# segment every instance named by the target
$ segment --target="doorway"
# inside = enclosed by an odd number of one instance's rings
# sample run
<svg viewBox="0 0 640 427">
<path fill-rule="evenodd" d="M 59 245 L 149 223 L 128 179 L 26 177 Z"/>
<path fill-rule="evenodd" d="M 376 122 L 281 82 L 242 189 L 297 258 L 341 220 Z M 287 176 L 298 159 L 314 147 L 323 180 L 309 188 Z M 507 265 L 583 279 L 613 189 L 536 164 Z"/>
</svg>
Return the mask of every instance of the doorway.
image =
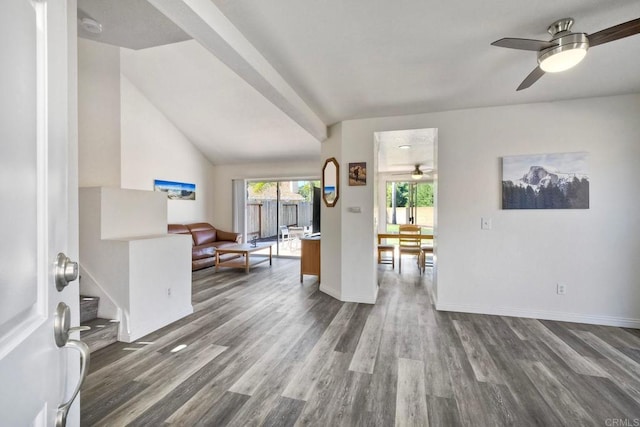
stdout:
<svg viewBox="0 0 640 427">
<path fill-rule="evenodd" d="M 258 180 L 246 182 L 246 241 L 267 242 L 275 243 L 275 256 L 294 257 L 300 257 L 301 248 L 300 239 L 311 234 L 320 232 L 319 215 L 320 191 L 320 180 Z"/>
<path fill-rule="evenodd" d="M 374 136 L 377 149 L 377 196 L 376 200 L 377 232 L 386 234 L 397 233 L 401 224 L 412 224 L 421 226 L 421 234 L 429 236 L 423 239 L 424 246 L 429 246 L 433 241 L 432 252 L 425 252 L 425 265 L 431 268 L 429 274 L 433 287 L 433 294 L 437 297 L 436 271 L 437 267 L 437 183 L 438 179 L 437 166 L 437 145 L 438 133 L 436 128 L 415 129 L 376 132 Z M 398 245 L 398 239 L 387 238 L 383 243 Z"/>
<path fill-rule="evenodd" d="M 400 181 L 386 181 L 386 200 L 385 204 L 386 210 L 386 227 L 385 231 L 388 233 L 398 232 L 398 228 L 400 224 L 413 224 L 421 226 L 423 234 L 433 234 L 434 226 L 434 184 L 430 182 Z"/>
</svg>

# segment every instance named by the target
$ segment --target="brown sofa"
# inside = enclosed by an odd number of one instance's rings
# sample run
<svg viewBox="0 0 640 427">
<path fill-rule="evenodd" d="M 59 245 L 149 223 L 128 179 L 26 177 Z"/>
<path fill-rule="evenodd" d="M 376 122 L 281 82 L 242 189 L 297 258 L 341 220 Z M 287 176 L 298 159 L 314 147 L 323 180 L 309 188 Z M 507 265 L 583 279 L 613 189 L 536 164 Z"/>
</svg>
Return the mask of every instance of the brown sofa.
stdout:
<svg viewBox="0 0 640 427">
<path fill-rule="evenodd" d="M 173 234 L 186 234 L 191 235 L 193 244 L 192 251 L 192 271 L 201 269 L 215 265 L 215 252 L 216 248 L 232 245 L 240 243 L 242 239 L 240 234 L 216 229 L 211 224 L 205 223 L 195 223 L 191 224 L 168 224 L 168 233 Z M 234 254 L 226 254 L 220 258 L 222 259 L 236 258 L 240 255 Z"/>
</svg>

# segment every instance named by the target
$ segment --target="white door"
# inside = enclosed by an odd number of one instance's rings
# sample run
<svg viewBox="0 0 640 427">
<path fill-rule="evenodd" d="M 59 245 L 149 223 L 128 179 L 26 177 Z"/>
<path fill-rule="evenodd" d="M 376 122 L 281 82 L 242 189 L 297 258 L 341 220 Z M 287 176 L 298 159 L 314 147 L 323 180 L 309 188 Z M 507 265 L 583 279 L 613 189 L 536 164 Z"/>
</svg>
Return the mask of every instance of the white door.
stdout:
<svg viewBox="0 0 640 427">
<path fill-rule="evenodd" d="M 79 376 L 79 353 L 73 348 L 59 348 L 54 339 L 54 316 L 59 303 L 64 302 L 72 309 L 72 323 L 78 324 L 78 283 L 74 281 L 60 292 L 56 288 L 54 276 L 57 253 L 63 252 L 77 260 L 77 209 L 76 110 L 75 28 L 76 16 L 75 0 L 0 0 L 0 345 L 0 426 L 55 426 L 59 404 L 69 400 Z M 79 425 L 78 403 L 71 410 L 68 425 Z"/>
</svg>

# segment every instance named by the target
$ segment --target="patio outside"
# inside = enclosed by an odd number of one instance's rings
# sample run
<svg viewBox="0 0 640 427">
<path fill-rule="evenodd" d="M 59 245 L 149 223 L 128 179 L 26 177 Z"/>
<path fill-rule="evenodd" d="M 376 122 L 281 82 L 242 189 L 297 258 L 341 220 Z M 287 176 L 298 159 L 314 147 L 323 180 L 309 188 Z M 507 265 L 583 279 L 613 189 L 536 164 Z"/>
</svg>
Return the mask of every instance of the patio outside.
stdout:
<svg viewBox="0 0 640 427">
<path fill-rule="evenodd" d="M 421 226 L 422 230 L 422 234 L 433 234 L 434 228 L 434 187 L 432 183 L 422 182 L 387 182 L 386 211 L 386 231 L 389 233 L 398 232 L 398 228 L 400 224 L 415 224 Z M 395 193 L 395 197 L 391 196 Z"/>
<path fill-rule="evenodd" d="M 274 254 L 281 256 L 289 256 L 300 257 L 301 238 L 312 233 L 313 229 L 313 187 L 320 187 L 319 181 L 256 181 L 247 183 L 247 203 L 246 207 L 247 227 L 247 241 L 251 241 L 275 243 Z"/>
</svg>

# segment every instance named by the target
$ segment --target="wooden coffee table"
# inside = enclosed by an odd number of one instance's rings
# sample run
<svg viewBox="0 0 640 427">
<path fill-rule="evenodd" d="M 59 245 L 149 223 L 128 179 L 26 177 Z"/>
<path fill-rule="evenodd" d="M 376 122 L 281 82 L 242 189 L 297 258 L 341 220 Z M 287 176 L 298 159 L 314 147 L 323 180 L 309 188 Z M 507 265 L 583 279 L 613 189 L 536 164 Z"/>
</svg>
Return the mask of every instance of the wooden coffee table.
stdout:
<svg viewBox="0 0 640 427">
<path fill-rule="evenodd" d="M 266 242 L 258 242 L 255 247 L 251 244 L 246 243 L 228 246 L 216 249 L 215 259 L 216 257 L 215 271 L 218 271 L 220 267 L 244 268 L 246 273 L 248 273 L 251 267 L 264 262 L 268 261 L 270 266 L 272 265 L 272 246 L 276 243 Z M 220 256 L 225 254 L 238 254 L 243 256 L 241 257 L 228 260 L 220 260 Z M 269 249 L 269 255 L 249 255 L 267 248 Z"/>
</svg>

